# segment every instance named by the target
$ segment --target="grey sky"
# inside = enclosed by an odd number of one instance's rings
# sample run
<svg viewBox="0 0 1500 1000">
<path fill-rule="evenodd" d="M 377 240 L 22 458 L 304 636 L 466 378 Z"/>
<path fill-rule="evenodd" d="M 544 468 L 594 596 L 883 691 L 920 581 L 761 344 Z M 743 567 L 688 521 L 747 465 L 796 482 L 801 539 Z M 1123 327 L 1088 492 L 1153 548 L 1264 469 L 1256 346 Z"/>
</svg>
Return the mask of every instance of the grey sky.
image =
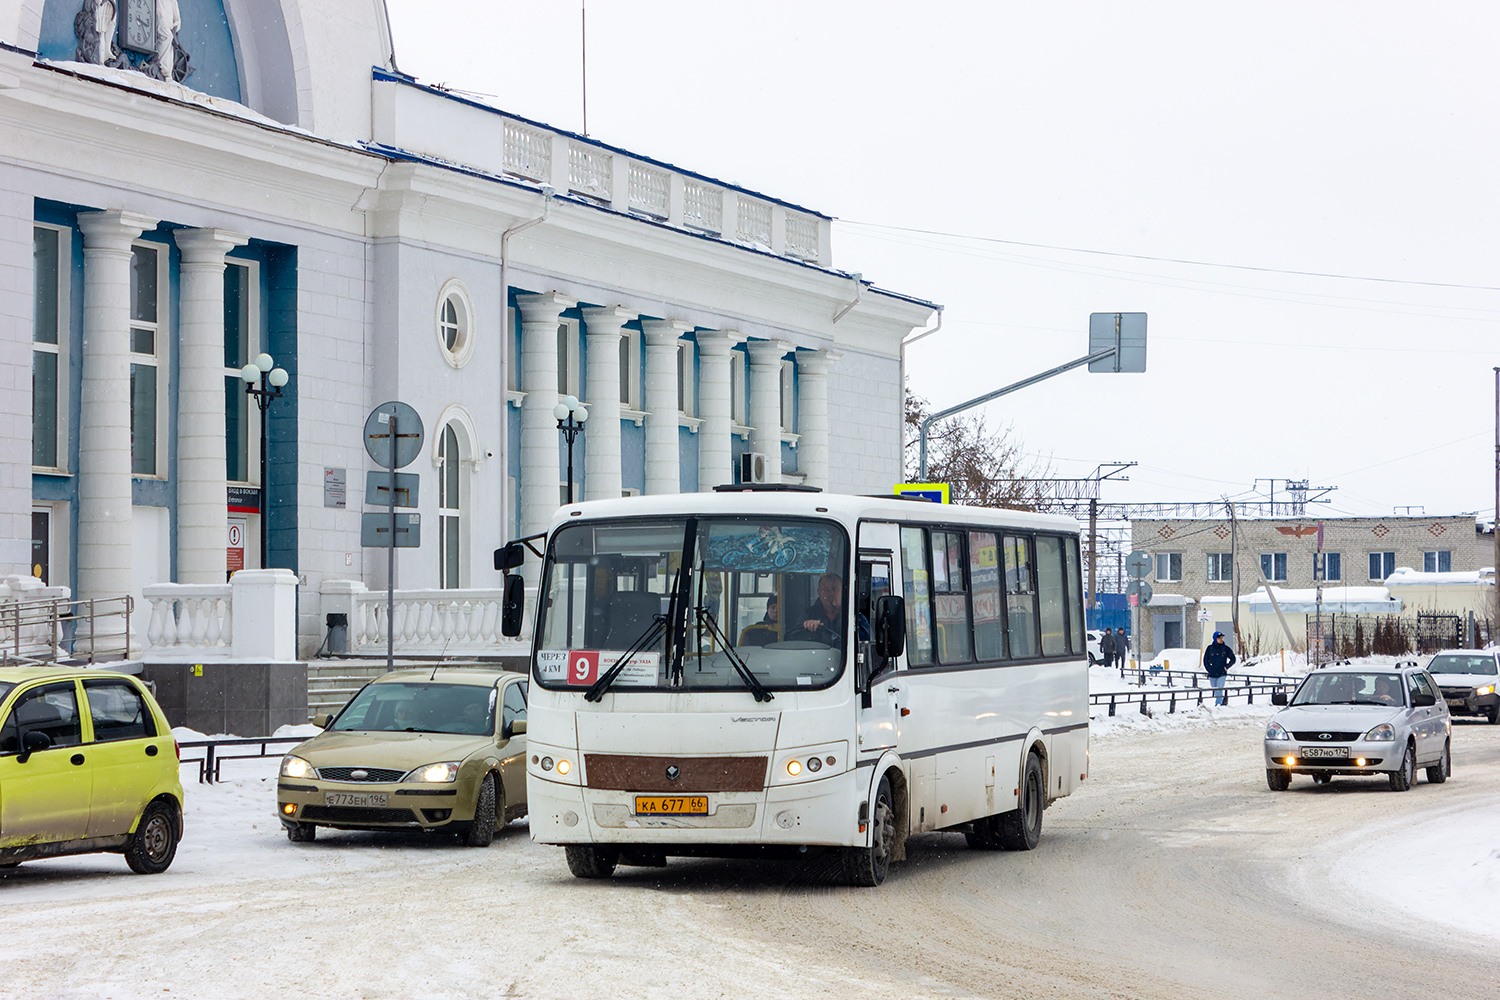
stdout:
<svg viewBox="0 0 1500 1000">
<path fill-rule="evenodd" d="M 834 262 L 884 286 L 946 304 L 943 331 L 909 350 L 911 387 L 942 408 L 1084 354 L 1089 312 L 1125 310 L 1150 313 L 1150 365 L 1146 375 L 1067 374 L 984 407 L 991 427 L 1012 424 L 1030 452 L 1050 456 L 1055 475 L 1082 476 L 1106 460 L 1138 460 L 1129 483 L 1105 487 L 1105 500 L 1201 500 L 1248 494 L 1256 478 L 1303 478 L 1340 487 L 1326 513 L 1376 514 L 1415 504 L 1430 514 L 1494 510 L 1494 366 L 1500 363 L 1500 263 L 1495 172 L 1500 96 L 1492 69 L 1500 6 L 1482 2 L 1090 3 L 689 2 L 685 0 L 588 0 L 589 135 L 835 215 Z M 389 0 L 398 64 L 424 81 L 479 93 L 503 109 L 576 131 L 582 128 L 579 3 Z M 893 227 L 1158 258 L 1352 277 L 1312 277 L 966 240 L 875 227 Z"/>
</svg>

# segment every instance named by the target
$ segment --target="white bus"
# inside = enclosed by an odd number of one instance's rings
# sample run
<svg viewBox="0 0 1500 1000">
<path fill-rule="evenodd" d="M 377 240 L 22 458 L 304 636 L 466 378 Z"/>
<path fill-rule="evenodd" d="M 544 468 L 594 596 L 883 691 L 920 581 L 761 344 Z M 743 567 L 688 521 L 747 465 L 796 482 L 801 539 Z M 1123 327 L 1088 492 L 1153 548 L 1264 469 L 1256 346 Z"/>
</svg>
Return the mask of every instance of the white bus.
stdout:
<svg viewBox="0 0 1500 1000">
<path fill-rule="evenodd" d="M 1087 662 L 1077 522 L 1054 516 L 765 487 L 575 504 L 561 509 L 547 534 L 536 615 L 528 714 L 528 800 L 532 839 L 565 847 L 569 868 L 580 878 L 608 877 L 618 864 L 664 865 L 668 856 L 802 856 L 835 849 L 850 883 L 876 886 L 919 831 L 962 831 L 973 848 L 1029 850 L 1038 844 L 1044 807 L 1082 782 L 1088 770 Z M 520 579 L 508 577 L 507 633 L 520 629 Z M 511 569 L 523 562 L 522 541 L 496 551 L 496 568 Z"/>
</svg>

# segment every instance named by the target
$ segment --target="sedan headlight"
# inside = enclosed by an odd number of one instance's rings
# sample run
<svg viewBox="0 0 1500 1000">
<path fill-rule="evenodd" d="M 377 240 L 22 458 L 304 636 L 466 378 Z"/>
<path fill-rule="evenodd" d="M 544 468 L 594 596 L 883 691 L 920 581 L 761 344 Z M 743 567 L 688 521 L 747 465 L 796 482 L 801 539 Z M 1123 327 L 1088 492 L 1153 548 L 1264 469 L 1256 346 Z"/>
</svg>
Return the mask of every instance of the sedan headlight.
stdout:
<svg viewBox="0 0 1500 1000">
<path fill-rule="evenodd" d="M 456 781 L 459 768 L 459 762 L 441 762 L 422 766 L 411 771 L 402 780 L 406 782 L 448 783 Z"/>
<path fill-rule="evenodd" d="M 292 755 L 287 755 L 282 760 L 279 773 L 281 777 L 300 778 L 313 778 L 317 776 L 315 768 L 305 759 Z"/>
<path fill-rule="evenodd" d="M 1287 741 L 1291 738 L 1287 731 L 1277 722 L 1271 721 L 1267 727 L 1265 734 L 1265 739 L 1272 741 Z"/>
<path fill-rule="evenodd" d="M 1393 741 L 1395 738 L 1395 729 L 1390 723 L 1383 723 L 1370 730 L 1364 737 L 1365 741 L 1376 742 Z"/>
<path fill-rule="evenodd" d="M 1483 686 L 1477 687 L 1475 690 L 1475 696 L 1483 696 L 1495 693 L 1496 687 L 1495 683 Z"/>
</svg>

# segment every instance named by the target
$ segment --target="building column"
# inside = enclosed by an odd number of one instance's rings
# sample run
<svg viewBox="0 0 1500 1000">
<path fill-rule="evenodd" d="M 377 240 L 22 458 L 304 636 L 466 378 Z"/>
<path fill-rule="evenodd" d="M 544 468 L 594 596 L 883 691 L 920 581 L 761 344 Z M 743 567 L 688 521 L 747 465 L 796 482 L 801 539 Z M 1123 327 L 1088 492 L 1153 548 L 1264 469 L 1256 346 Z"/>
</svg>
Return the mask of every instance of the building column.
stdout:
<svg viewBox="0 0 1500 1000">
<path fill-rule="evenodd" d="M 77 218 L 84 237 L 84 267 L 80 442 L 78 474 L 78 598 L 120 597 L 132 592 L 132 481 L 129 331 L 130 322 L 132 242 L 159 221 L 135 213 L 110 211 L 82 213 Z"/>
<path fill-rule="evenodd" d="M 699 416 L 703 419 L 699 431 L 699 467 L 698 490 L 705 492 L 712 491 L 716 486 L 734 483 L 732 462 L 731 349 L 741 338 L 733 332 L 700 331 L 697 336 L 699 359 Z"/>
<path fill-rule="evenodd" d="M 637 316 L 622 307 L 584 308 L 587 364 L 586 369 L 586 398 L 588 413 L 584 434 L 587 439 L 584 468 L 585 500 L 618 498 L 622 495 L 619 348 L 623 326 Z"/>
<path fill-rule="evenodd" d="M 223 583 L 225 578 L 227 535 L 227 452 L 225 415 L 224 282 L 225 254 L 249 241 L 246 235 L 212 229 L 180 230 L 173 235 L 181 254 L 177 459 L 177 582 L 192 584 Z"/>
<path fill-rule="evenodd" d="M 642 320 L 645 344 L 644 407 L 647 412 L 645 420 L 645 464 L 644 493 L 648 495 L 681 493 L 681 467 L 679 441 L 678 374 L 679 341 L 682 335 L 694 329 L 691 324 L 675 320 Z"/>
<path fill-rule="evenodd" d="M 780 340 L 750 340 L 747 347 L 750 358 L 749 421 L 752 429 L 749 441 L 750 452 L 764 454 L 766 462 L 766 481 L 772 484 L 782 482 L 781 441 L 781 363 L 784 355 L 794 349 L 789 342 Z"/>
<path fill-rule="evenodd" d="M 521 404 L 519 519 L 521 535 L 526 536 L 544 531 L 560 503 L 561 464 L 559 450 L 559 432 L 553 410 L 559 401 L 558 378 L 557 332 L 561 313 L 577 303 L 552 291 L 551 293 L 523 293 L 516 297 L 521 316 L 521 354 L 519 388 L 526 394 Z M 524 574 L 530 582 L 536 582 L 539 567 L 534 560 L 526 560 Z"/>
<path fill-rule="evenodd" d="M 796 352 L 798 384 L 799 471 L 805 476 L 804 484 L 825 490 L 829 488 L 830 424 L 828 409 L 828 374 L 831 363 L 843 358 L 842 352 L 823 350 L 805 350 Z"/>
</svg>

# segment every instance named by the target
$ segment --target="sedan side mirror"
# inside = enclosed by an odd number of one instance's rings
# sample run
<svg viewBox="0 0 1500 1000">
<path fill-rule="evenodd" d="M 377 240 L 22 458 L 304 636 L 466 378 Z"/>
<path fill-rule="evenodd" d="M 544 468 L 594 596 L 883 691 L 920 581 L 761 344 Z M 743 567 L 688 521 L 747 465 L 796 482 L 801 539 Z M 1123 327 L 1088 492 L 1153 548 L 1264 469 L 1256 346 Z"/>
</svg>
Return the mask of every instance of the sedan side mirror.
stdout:
<svg viewBox="0 0 1500 1000">
<path fill-rule="evenodd" d="M 501 612 L 501 634 L 507 637 L 518 637 L 521 632 L 524 610 L 524 596 L 525 590 L 523 577 L 517 574 L 508 574 L 505 578 L 504 591 Z"/>
<path fill-rule="evenodd" d="M 312 724 L 322 729 L 327 729 L 333 719 L 333 715 L 326 713 L 319 713 L 313 717 Z"/>
<path fill-rule="evenodd" d="M 1272 693 L 1271 698 L 1271 704 L 1278 706 L 1286 706 L 1288 703 L 1288 696 L 1286 692 L 1278 690 Z"/>
<path fill-rule="evenodd" d="M 895 658 L 904 652 L 906 634 L 905 629 L 904 599 L 900 596 L 888 595 L 879 598 L 876 603 L 876 620 L 874 624 L 876 651 L 882 657 Z"/>
<path fill-rule="evenodd" d="M 524 719 L 517 719 L 505 724 L 502 728 L 502 738 L 508 739 L 518 736 L 525 735 L 527 731 L 527 721 Z"/>
<path fill-rule="evenodd" d="M 33 753 L 50 749 L 53 744 L 49 734 L 39 730 L 32 730 L 25 733 L 22 740 L 22 751 L 17 758 L 17 763 L 25 764 Z"/>
<path fill-rule="evenodd" d="M 1436 700 L 1435 696 L 1429 693 L 1418 693 L 1413 696 L 1413 707 L 1431 707 L 1436 704 Z"/>
</svg>

